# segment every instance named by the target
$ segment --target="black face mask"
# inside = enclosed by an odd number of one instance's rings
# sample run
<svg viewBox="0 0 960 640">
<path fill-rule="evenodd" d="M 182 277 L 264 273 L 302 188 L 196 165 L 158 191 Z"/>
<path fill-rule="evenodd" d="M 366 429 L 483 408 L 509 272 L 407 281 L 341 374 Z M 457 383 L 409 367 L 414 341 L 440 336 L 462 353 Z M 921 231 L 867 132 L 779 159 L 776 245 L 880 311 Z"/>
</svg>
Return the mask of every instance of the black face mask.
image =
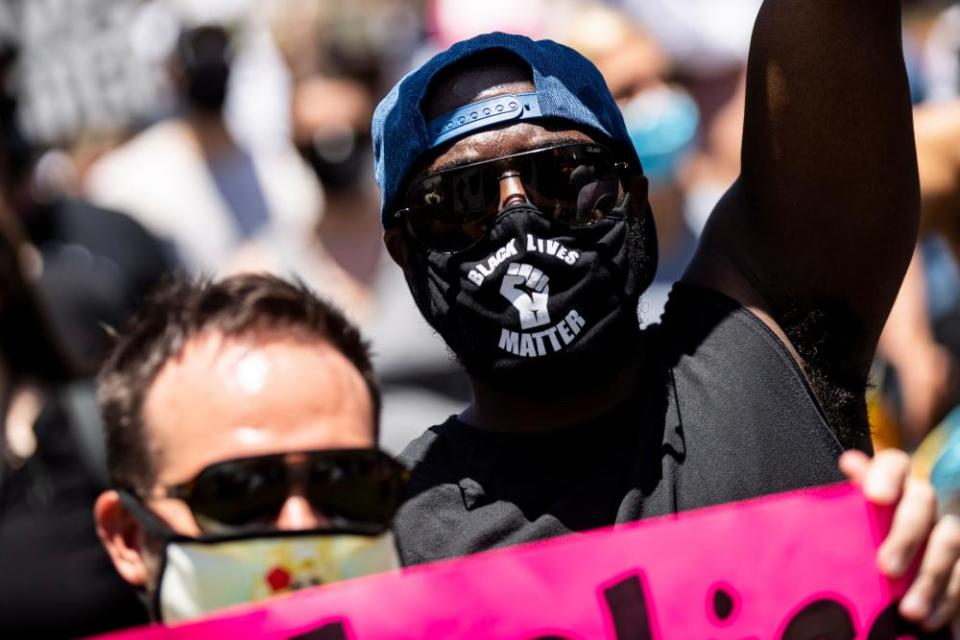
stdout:
<svg viewBox="0 0 960 640">
<path fill-rule="evenodd" d="M 351 131 L 314 138 L 309 142 L 298 144 L 298 150 L 303 158 L 311 167 L 325 189 L 334 193 L 350 192 L 358 186 L 366 175 L 370 163 L 371 144 L 369 136 Z"/>
<path fill-rule="evenodd" d="M 407 274 L 408 284 L 423 315 L 440 334 L 471 375 L 505 391 L 547 396 L 595 387 L 636 351 L 639 333 L 637 310 L 640 295 L 653 278 L 656 262 L 656 246 L 651 214 L 633 216 L 628 195 L 617 214 L 585 227 L 573 228 L 551 221 L 530 205 L 514 206 L 503 212 L 487 236 L 471 248 L 448 254 L 415 247 Z"/>
<path fill-rule="evenodd" d="M 220 113 L 225 105 L 227 96 L 230 72 L 229 64 L 211 63 L 190 65 L 186 70 L 187 80 L 187 97 L 191 105 L 199 111 L 207 113 Z"/>
</svg>

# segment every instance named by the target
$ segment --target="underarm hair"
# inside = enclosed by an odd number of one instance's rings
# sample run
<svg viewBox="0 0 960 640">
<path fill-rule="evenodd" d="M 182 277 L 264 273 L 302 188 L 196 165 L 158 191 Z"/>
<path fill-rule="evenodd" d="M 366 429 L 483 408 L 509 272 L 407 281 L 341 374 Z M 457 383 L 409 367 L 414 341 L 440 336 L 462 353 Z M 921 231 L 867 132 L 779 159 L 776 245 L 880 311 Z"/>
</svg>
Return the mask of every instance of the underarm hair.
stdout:
<svg viewBox="0 0 960 640">
<path fill-rule="evenodd" d="M 858 371 L 859 367 L 844 361 L 840 354 L 849 353 L 848 345 L 862 330 L 851 309 L 843 303 L 824 303 L 804 308 L 792 301 L 779 306 L 775 315 L 777 320 L 803 361 L 803 369 L 831 427 L 845 449 L 854 448 L 870 452 L 872 449 L 865 397 L 868 386 L 868 378 Z"/>
</svg>

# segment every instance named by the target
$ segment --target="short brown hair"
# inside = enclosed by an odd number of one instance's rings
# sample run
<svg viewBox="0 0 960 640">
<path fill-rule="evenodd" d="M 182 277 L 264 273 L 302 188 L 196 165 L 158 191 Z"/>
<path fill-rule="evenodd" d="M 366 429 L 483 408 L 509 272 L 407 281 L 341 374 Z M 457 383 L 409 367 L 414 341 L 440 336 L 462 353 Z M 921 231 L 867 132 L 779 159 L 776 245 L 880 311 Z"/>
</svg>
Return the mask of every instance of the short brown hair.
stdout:
<svg viewBox="0 0 960 640">
<path fill-rule="evenodd" d="M 368 346 L 355 326 L 337 309 L 317 296 L 301 282 L 292 283 L 271 275 L 245 274 L 218 281 L 171 278 L 159 286 L 127 324 L 103 364 L 98 379 L 98 399 L 105 428 L 107 463 L 110 480 L 113 486 L 144 490 L 153 482 L 155 471 L 145 442 L 143 407 L 150 388 L 165 363 L 180 354 L 191 338 L 211 329 L 230 337 L 244 337 L 261 330 L 285 330 L 299 337 L 323 340 L 341 352 L 359 371 L 371 395 L 375 429 L 378 429 L 381 400 L 380 391 L 374 375 Z"/>
</svg>

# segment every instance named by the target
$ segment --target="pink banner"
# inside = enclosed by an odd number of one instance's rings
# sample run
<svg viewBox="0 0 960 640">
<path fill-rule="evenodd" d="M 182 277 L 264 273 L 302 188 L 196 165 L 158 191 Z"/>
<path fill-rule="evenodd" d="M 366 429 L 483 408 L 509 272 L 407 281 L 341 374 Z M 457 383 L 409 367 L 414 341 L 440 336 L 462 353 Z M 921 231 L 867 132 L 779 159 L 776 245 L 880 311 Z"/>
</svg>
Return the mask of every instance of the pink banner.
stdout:
<svg viewBox="0 0 960 640">
<path fill-rule="evenodd" d="M 895 616 L 895 600 L 904 592 L 906 581 L 889 582 L 876 571 L 875 553 L 889 526 L 891 510 L 870 507 L 856 488 L 843 485 L 709 509 L 470 557 L 298 592 L 263 605 L 237 609 L 205 620 L 169 628 L 156 626 L 108 636 L 114 640 L 139 640 L 189 638 L 352 640 L 410 638 L 544 640 L 772 639 L 793 640 L 891 640 L 917 637 Z"/>
</svg>

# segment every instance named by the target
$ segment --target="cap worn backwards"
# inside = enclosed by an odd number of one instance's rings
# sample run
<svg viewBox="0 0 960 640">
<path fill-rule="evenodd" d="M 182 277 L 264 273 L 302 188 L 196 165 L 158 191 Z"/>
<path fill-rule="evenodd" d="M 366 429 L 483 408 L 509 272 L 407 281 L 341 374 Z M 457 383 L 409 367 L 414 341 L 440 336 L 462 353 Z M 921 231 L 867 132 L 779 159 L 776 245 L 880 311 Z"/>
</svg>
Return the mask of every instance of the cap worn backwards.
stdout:
<svg viewBox="0 0 960 640">
<path fill-rule="evenodd" d="M 622 115 L 601 75 L 595 66 L 574 50 L 548 40 L 535 41 L 525 37 L 500 33 L 490 33 L 457 43 L 403 78 L 379 104 L 374 114 L 372 125 L 376 178 L 382 194 L 381 216 L 384 226 L 389 226 L 406 176 L 422 156 L 431 149 L 477 131 L 513 121 L 545 119 L 561 119 L 597 132 L 632 149 Z M 531 67 L 536 92 L 501 96 L 468 104 L 429 122 L 424 117 L 421 103 L 435 75 L 460 60 L 487 50 L 511 51 Z"/>
</svg>

